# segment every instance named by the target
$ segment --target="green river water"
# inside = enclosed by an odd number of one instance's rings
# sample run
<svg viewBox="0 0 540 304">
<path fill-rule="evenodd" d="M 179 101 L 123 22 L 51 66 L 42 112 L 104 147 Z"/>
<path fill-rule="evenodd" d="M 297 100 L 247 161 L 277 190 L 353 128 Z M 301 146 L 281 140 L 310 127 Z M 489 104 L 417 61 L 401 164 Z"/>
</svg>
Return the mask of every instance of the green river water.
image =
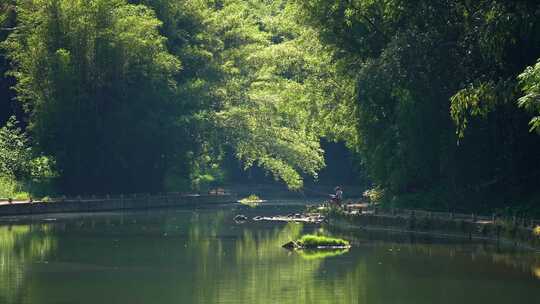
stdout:
<svg viewBox="0 0 540 304">
<path fill-rule="evenodd" d="M 48 215 L 30 219 L 0 219 L 0 303 L 89 304 L 106 303 L 147 304 L 178 303 L 358 303 L 366 304 L 427 303 L 540 303 L 540 254 L 531 251 L 500 247 L 495 244 L 429 239 L 416 236 L 370 232 L 335 232 L 311 225 L 260 222 L 234 223 L 233 216 L 240 213 L 248 216 L 286 214 L 303 210 L 301 202 L 271 202 L 262 207 L 224 206 L 193 210 L 181 209 L 166 209 L 146 211 L 90 214 Z M 351 239 L 354 246 L 347 252 L 304 253 L 290 252 L 281 248 L 281 244 L 312 231 Z"/>
</svg>

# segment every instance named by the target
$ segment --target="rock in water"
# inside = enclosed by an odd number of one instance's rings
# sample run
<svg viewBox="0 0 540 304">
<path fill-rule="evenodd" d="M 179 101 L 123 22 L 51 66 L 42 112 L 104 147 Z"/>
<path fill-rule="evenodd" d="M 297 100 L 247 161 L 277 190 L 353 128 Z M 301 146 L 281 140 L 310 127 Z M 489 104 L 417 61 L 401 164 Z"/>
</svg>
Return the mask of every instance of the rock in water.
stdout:
<svg viewBox="0 0 540 304">
<path fill-rule="evenodd" d="M 239 222 L 243 222 L 247 221 L 248 218 L 244 215 L 240 214 L 238 216 L 237 214 L 234 218 L 234 221 Z"/>
<path fill-rule="evenodd" d="M 299 247 L 297 243 L 295 241 L 291 241 L 287 243 L 282 246 L 283 248 L 290 249 L 295 249 Z"/>
</svg>

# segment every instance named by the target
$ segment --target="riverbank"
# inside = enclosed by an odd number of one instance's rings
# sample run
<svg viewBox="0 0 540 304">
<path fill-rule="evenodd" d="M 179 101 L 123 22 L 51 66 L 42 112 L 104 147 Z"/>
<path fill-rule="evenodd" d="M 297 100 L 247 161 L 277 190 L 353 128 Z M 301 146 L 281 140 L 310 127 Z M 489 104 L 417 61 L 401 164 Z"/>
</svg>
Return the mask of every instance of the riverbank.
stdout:
<svg viewBox="0 0 540 304">
<path fill-rule="evenodd" d="M 182 206 L 191 206 L 234 203 L 237 199 L 236 195 L 228 193 L 215 193 L 203 195 L 195 194 L 168 193 L 156 195 L 143 194 L 97 197 L 77 197 L 71 198 L 65 197 L 49 199 L 41 201 L 17 201 L 13 202 L 7 201 L 0 202 L 0 217 L 5 216 L 29 215 L 36 214 L 85 212 L 95 212 L 124 210 L 143 209 L 160 208 Z"/>
<path fill-rule="evenodd" d="M 392 209 L 383 209 L 366 205 L 355 205 L 340 209 L 334 208 L 324 211 L 328 226 L 349 229 L 374 230 L 382 230 L 436 235 L 447 237 L 489 240 L 499 242 L 512 243 L 519 246 L 540 250 L 540 237 L 539 232 L 540 220 L 511 217 L 489 216 L 481 216 L 473 214 L 465 214 L 441 212 L 433 212 L 418 210 Z"/>
</svg>

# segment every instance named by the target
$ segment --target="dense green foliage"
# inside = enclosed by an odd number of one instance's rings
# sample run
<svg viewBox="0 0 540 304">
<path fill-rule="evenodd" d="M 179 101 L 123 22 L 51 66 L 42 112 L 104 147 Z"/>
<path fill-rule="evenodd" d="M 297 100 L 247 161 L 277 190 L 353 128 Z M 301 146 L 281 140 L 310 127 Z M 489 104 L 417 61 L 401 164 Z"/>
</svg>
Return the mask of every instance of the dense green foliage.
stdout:
<svg viewBox="0 0 540 304">
<path fill-rule="evenodd" d="M 524 108 L 531 112 L 534 116 L 529 123 L 532 131 L 536 131 L 540 132 L 540 60 L 533 66 L 529 67 L 521 74 L 519 76 L 520 83 L 525 94 L 524 96 L 519 99 L 519 106 Z"/>
<path fill-rule="evenodd" d="M 536 1 L 370 1 L 360 0 L 346 1 L 336 0 L 330 1 L 298 0 L 308 23 L 319 31 L 323 40 L 341 52 L 336 59 L 345 62 L 348 70 L 354 69 L 357 79 L 357 126 L 359 134 L 358 148 L 366 168 L 375 183 L 387 190 L 388 198 L 405 199 L 409 195 L 411 204 L 425 203 L 429 206 L 455 207 L 457 203 L 468 201 L 478 205 L 494 207 L 498 204 L 506 204 L 537 190 L 540 158 L 540 138 L 528 132 L 527 123 L 531 118 L 517 106 L 517 100 L 523 94 L 519 89 L 518 75 L 540 57 L 540 9 Z M 531 67 L 520 78 L 527 95 L 520 101 L 521 105 L 536 113 L 538 79 Z M 426 196 L 426 191 L 437 195 Z"/>
<path fill-rule="evenodd" d="M 26 128 L 33 157 L 54 158 L 61 192 L 156 191 L 193 188 L 224 182 L 233 156 L 246 168 L 261 168 L 293 189 L 302 188 L 305 177 L 315 177 L 326 164 L 321 142 L 342 141 L 353 152 L 383 200 L 442 208 L 455 208 L 474 200 L 476 206 L 493 208 L 535 198 L 540 174 L 540 105 L 540 5 L 533 1 L 475 1 L 263 0 L 88 0 L 4 0 L 0 7 L 1 38 L 0 72 L 10 71 L 0 86 L 3 122 L 14 113 Z"/>
<path fill-rule="evenodd" d="M 15 117 L 10 117 L 4 127 L 0 128 L 0 198 L 23 196 L 29 196 L 21 191 L 30 188 L 34 190 L 38 190 L 35 184 L 47 179 L 53 178 L 55 174 L 53 170 L 54 164 L 50 158 L 40 155 L 32 150 L 29 139 L 25 132 L 19 127 Z"/>
<path fill-rule="evenodd" d="M 30 130 L 39 149 L 56 158 L 66 189 L 82 191 L 85 185 L 94 185 L 99 190 L 121 189 L 124 184 L 131 186 L 145 185 L 151 189 L 159 188 L 162 171 L 166 169 L 167 160 L 174 156 L 169 151 L 174 139 L 167 135 L 174 126 L 178 115 L 179 102 L 173 98 L 176 88 L 173 76 L 180 68 L 180 61 L 166 51 L 163 37 L 157 31 L 161 23 L 150 9 L 143 6 L 126 5 L 123 1 L 97 1 L 20 1 L 17 12 L 20 26 L 5 44 L 10 52 L 10 58 L 16 67 L 12 73 L 17 79 L 16 89 L 18 98 L 30 113 Z"/>
<path fill-rule="evenodd" d="M 224 175 L 219 168 L 225 152 L 232 152 L 248 168 L 255 165 L 263 168 L 295 189 L 302 187 L 304 174 L 315 176 L 325 164 L 319 142 L 320 134 L 332 132 L 341 137 L 348 136 L 352 129 L 345 127 L 327 128 L 317 119 L 338 111 L 351 118 L 348 108 L 336 103 L 333 109 L 327 110 L 330 102 L 352 92 L 340 90 L 336 79 L 344 79 L 329 62 L 331 57 L 318 41 L 313 30 L 301 27 L 291 16 L 294 6 L 286 1 L 179 1 L 159 0 L 137 1 L 99 1 L 36 0 L 16 2 L 16 25 L 3 45 L 11 62 L 17 98 L 25 108 L 29 131 L 38 150 L 56 159 L 62 190 L 67 192 L 154 191 L 184 188 L 223 179 Z"/>
<path fill-rule="evenodd" d="M 10 64 L 6 57 L 6 51 L 0 47 L 0 110 L 0 125 L 3 125 L 9 117 L 15 114 L 21 114 L 21 109 L 18 103 L 17 103 L 12 100 L 14 96 L 13 91 L 9 88 L 15 84 L 11 77 L 6 77 L 6 73 L 10 68 Z M 5 40 L 15 25 L 15 11 L 13 1 L 0 1 L 0 42 Z"/>
</svg>

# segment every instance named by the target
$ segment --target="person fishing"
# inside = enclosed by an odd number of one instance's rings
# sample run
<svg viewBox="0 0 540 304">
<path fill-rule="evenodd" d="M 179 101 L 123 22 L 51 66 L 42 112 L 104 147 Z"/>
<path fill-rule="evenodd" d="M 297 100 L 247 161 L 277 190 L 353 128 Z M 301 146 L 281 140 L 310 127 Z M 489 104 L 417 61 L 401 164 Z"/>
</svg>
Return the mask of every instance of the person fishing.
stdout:
<svg viewBox="0 0 540 304">
<path fill-rule="evenodd" d="M 340 186 L 336 186 L 334 190 L 335 190 L 335 194 L 332 194 L 330 195 L 332 203 L 333 203 L 338 206 L 340 206 L 342 201 L 343 196 L 343 192 Z"/>
</svg>

